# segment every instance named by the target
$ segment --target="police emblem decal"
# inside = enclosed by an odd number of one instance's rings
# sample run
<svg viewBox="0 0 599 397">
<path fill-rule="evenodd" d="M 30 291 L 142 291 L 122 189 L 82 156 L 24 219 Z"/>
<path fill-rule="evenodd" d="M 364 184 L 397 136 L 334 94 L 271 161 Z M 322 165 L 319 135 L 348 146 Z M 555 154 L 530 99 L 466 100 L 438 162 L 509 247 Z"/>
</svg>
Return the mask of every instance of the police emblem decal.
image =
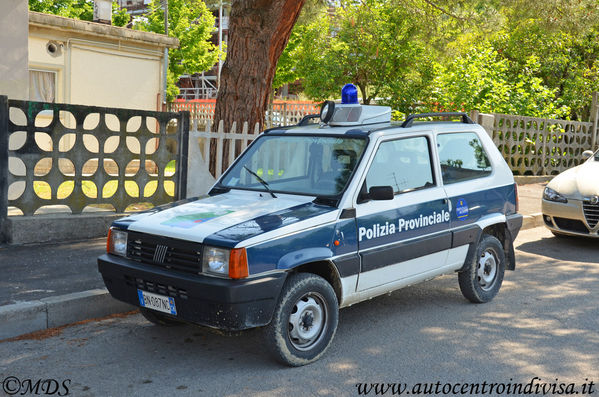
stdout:
<svg viewBox="0 0 599 397">
<path fill-rule="evenodd" d="M 460 197 L 457 201 L 456 210 L 456 215 L 458 219 L 459 220 L 463 220 L 467 218 L 469 213 L 469 208 L 467 203 L 465 199 L 461 198 Z"/>
</svg>

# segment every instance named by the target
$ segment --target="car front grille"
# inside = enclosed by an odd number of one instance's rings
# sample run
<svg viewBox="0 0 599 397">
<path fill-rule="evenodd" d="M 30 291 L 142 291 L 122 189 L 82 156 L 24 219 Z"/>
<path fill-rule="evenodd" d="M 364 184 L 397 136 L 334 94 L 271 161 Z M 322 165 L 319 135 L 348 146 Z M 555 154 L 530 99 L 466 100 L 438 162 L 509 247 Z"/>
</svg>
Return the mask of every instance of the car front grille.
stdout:
<svg viewBox="0 0 599 397">
<path fill-rule="evenodd" d="M 202 244 L 135 232 L 128 232 L 128 243 L 127 254 L 128 258 L 144 263 L 169 269 L 173 269 L 190 273 L 197 274 L 201 272 Z"/>
<path fill-rule="evenodd" d="M 592 204 L 588 201 L 585 200 L 583 203 L 583 209 L 586 220 L 590 227 L 593 228 L 596 226 L 599 220 L 599 204 Z"/>
<path fill-rule="evenodd" d="M 165 296 L 169 296 L 184 299 L 188 299 L 187 290 L 178 288 L 174 286 L 157 283 L 142 279 L 143 278 L 134 278 L 129 276 L 125 276 L 125 281 L 127 285 L 149 292 L 160 294 Z"/>
<path fill-rule="evenodd" d="M 554 217 L 554 221 L 559 228 L 565 231 L 580 233 L 589 234 L 589 230 L 582 221 L 578 220 Z"/>
</svg>

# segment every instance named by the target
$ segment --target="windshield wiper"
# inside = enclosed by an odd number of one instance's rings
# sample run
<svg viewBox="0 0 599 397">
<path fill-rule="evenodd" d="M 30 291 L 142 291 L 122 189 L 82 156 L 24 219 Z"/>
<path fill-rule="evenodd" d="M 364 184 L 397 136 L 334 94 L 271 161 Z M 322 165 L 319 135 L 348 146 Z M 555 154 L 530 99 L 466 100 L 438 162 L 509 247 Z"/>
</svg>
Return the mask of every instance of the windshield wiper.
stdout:
<svg viewBox="0 0 599 397">
<path fill-rule="evenodd" d="M 277 197 L 272 191 L 270 188 L 268 183 L 264 180 L 257 174 L 246 166 L 244 165 L 243 167 L 252 175 L 263 185 L 273 198 L 277 198 Z"/>
</svg>

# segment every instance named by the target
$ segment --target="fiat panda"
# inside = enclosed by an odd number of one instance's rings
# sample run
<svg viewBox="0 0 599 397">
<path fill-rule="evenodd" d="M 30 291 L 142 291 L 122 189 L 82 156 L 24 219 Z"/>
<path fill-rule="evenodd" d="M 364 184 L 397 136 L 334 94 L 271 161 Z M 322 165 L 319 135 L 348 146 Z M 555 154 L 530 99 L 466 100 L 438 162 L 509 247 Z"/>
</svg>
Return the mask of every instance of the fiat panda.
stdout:
<svg viewBox="0 0 599 397">
<path fill-rule="evenodd" d="M 485 130 L 463 113 L 436 113 L 409 115 L 402 123 L 392 123 L 390 107 L 358 105 L 355 88 L 344 89 L 341 103 L 324 102 L 319 119 L 311 115 L 295 126 L 270 129 L 259 135 L 213 186 L 207 197 L 187 199 L 120 219 L 110 227 L 106 253 L 98 259 L 99 270 L 110 293 L 119 300 L 139 306 L 143 315 L 151 322 L 164 325 L 187 322 L 231 332 L 263 326 L 265 340 L 276 358 L 292 367 L 309 364 L 323 355 L 333 340 L 337 327 L 339 309 L 443 274 L 457 273 L 459 287 L 465 298 L 474 303 L 490 302 L 500 290 L 505 270 L 515 270 L 514 241 L 522 224 L 522 216 L 517 213 L 517 190 L 512 173 Z"/>
</svg>

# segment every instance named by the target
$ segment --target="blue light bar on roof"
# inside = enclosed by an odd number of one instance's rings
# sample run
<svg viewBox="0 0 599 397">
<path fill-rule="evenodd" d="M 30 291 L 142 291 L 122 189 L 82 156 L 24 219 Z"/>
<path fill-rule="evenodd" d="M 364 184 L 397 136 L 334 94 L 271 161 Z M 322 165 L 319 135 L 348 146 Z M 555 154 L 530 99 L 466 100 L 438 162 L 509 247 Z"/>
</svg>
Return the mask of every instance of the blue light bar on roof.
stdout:
<svg viewBox="0 0 599 397">
<path fill-rule="evenodd" d="M 358 95 L 356 86 L 350 83 L 345 85 L 342 89 L 342 104 L 359 104 L 358 99 Z"/>
</svg>

